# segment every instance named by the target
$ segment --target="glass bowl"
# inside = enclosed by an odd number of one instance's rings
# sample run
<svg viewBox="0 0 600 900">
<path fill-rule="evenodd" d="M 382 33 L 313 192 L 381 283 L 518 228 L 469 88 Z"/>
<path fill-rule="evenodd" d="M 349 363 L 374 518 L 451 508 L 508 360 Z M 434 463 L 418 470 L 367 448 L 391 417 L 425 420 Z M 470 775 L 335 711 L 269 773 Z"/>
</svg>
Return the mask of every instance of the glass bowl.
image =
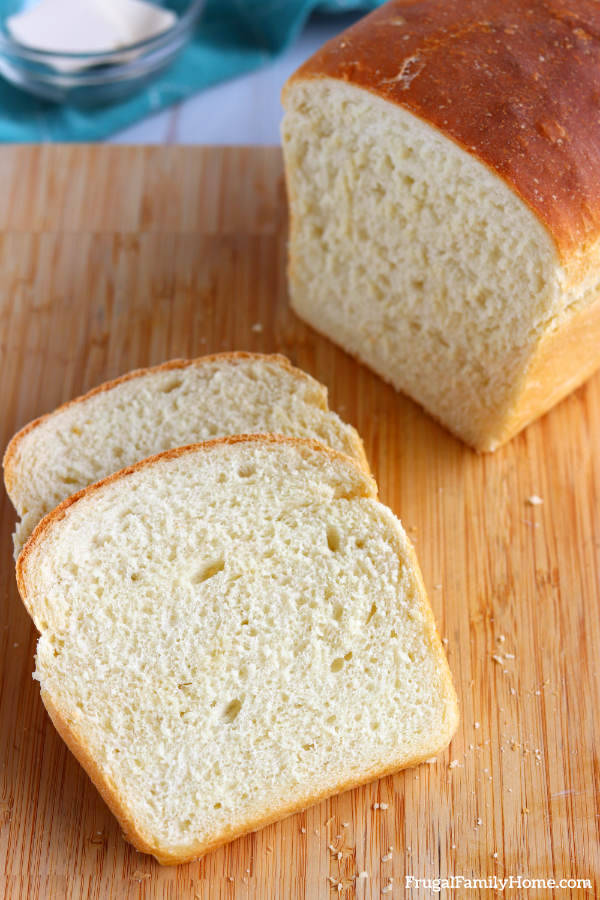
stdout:
<svg viewBox="0 0 600 900">
<path fill-rule="evenodd" d="M 100 105 L 121 100 L 142 89 L 156 76 L 169 66 L 179 52 L 189 42 L 206 0 L 167 0 L 159 5 L 175 12 L 178 18 L 171 28 L 152 38 L 111 51 L 98 53 L 56 53 L 28 48 L 14 40 L 7 31 L 5 23 L 8 17 L 20 11 L 24 5 L 17 0 L 0 1 L 0 75 L 19 88 L 46 100 L 78 106 Z"/>
</svg>

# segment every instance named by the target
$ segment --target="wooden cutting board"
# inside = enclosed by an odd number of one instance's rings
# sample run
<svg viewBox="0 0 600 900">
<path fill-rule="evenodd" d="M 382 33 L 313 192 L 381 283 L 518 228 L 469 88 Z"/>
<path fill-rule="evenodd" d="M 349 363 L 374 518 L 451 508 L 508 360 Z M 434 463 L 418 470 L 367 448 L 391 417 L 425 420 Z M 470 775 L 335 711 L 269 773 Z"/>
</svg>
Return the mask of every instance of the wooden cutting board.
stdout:
<svg viewBox="0 0 600 900">
<path fill-rule="evenodd" d="M 163 868 L 125 843 L 111 814 L 50 723 L 31 677 L 37 634 L 18 598 L 11 555 L 14 514 L 5 494 L 1 505 L 0 849 L 5 897 L 184 898 L 434 897 L 424 886 L 407 892 L 405 877 L 589 878 L 595 887 L 555 892 L 557 896 L 593 896 L 600 887 L 599 813 L 600 675 L 600 376 L 596 377 L 495 455 L 477 456 L 429 419 L 419 408 L 299 321 L 289 309 L 285 282 L 286 209 L 279 149 L 92 147 L 0 148 L 1 445 L 29 419 L 119 373 L 174 357 L 237 349 L 283 353 L 329 386 L 331 406 L 360 430 L 384 501 L 401 517 L 414 542 L 460 696 L 462 721 L 449 751 L 437 761 L 346 793 L 179 868 Z M 504 896 L 551 897 L 554 891 L 512 888 Z M 495 896 L 491 889 L 461 889 L 453 897 Z M 541 506 L 526 503 L 533 494 L 543 498 Z"/>
</svg>

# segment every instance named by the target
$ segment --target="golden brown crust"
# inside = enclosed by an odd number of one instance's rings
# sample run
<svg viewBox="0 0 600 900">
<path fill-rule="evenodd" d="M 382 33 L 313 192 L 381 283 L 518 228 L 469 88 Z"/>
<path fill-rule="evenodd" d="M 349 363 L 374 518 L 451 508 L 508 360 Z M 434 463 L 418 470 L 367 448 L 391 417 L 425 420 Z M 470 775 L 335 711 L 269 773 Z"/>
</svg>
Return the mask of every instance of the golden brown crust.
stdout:
<svg viewBox="0 0 600 900">
<path fill-rule="evenodd" d="M 166 460 L 178 458 L 187 453 L 206 452 L 216 447 L 241 443 L 284 444 L 317 451 L 332 460 L 342 462 L 360 474 L 366 487 L 363 496 L 377 497 L 377 486 L 373 477 L 358 464 L 357 460 L 308 438 L 299 438 L 274 434 L 243 434 L 223 437 L 171 449 L 149 457 L 108 476 L 68 497 L 38 523 L 22 549 L 16 563 L 16 578 L 19 591 L 24 604 L 31 615 L 23 573 L 35 543 L 44 537 L 48 530 L 65 516 L 67 510 L 79 501 L 92 495 L 109 484 L 126 477 L 144 468 Z"/>
<path fill-rule="evenodd" d="M 575 313 L 554 331 L 546 334 L 542 337 L 529 364 L 523 384 L 519 387 L 514 405 L 493 430 L 491 427 L 475 446 L 477 450 L 485 452 L 493 451 L 505 443 L 535 419 L 542 415 L 584 382 L 594 372 L 600 367 L 600 356 L 598 345 L 600 330 L 600 297 L 589 306 Z"/>
<path fill-rule="evenodd" d="M 586 257 L 600 239 L 600 121 L 597 114 L 600 91 L 600 4 L 594 0 L 463 0 L 459 4 L 440 0 L 392 0 L 325 45 L 294 74 L 288 84 L 304 79 L 330 77 L 358 86 L 419 116 L 481 161 L 507 183 L 545 225 L 564 261 L 575 258 L 579 276 L 597 262 Z"/>
<path fill-rule="evenodd" d="M 191 360 L 176 358 L 154 366 L 132 370 L 116 378 L 100 384 L 84 394 L 62 404 L 53 410 L 29 422 L 12 437 L 5 451 L 3 460 L 4 480 L 8 491 L 12 483 L 12 463 L 20 442 L 27 434 L 44 422 L 74 405 L 88 400 L 95 395 L 106 392 L 125 382 L 159 372 L 211 364 L 215 362 L 233 362 L 250 359 L 275 363 L 302 380 L 314 380 L 310 375 L 292 365 L 288 358 L 280 354 L 264 354 L 241 351 L 232 351 L 195 358 Z"/>
</svg>

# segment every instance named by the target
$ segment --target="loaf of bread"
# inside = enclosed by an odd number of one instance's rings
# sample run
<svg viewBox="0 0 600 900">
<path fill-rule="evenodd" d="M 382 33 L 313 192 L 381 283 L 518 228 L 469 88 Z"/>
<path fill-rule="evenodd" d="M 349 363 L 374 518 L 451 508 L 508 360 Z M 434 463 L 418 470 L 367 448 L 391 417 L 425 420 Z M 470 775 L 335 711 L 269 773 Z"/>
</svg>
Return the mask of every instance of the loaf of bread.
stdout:
<svg viewBox="0 0 600 900">
<path fill-rule="evenodd" d="M 308 440 L 262 435 L 231 437 L 165 452 L 107 478 L 65 501 L 39 523 L 16 563 L 20 594 L 40 632 L 36 673 L 43 701 L 61 735 L 91 776 L 134 846 L 165 863 L 179 863 L 336 792 L 431 757 L 448 744 L 457 722 L 456 697 L 411 545 L 396 517 L 376 499 L 375 481 L 349 458 Z"/>
<path fill-rule="evenodd" d="M 461 2 L 400 0 L 384 5 L 325 46 L 295 73 L 284 88 L 285 115 L 282 130 L 291 218 L 289 275 L 292 304 L 298 314 L 413 398 L 454 433 L 479 450 L 492 451 L 581 383 L 600 365 L 600 4 L 591 0 L 465 0 Z"/>
<path fill-rule="evenodd" d="M 12 438 L 4 457 L 4 477 L 7 491 L 21 519 L 15 535 L 15 549 L 17 554 L 40 519 L 67 497 L 86 486 L 130 464 L 167 449 L 220 436 L 252 432 L 274 432 L 315 439 L 354 458 L 368 471 L 364 450 L 357 432 L 327 408 L 327 389 L 304 372 L 291 366 L 286 357 L 244 353 L 228 353 L 191 360 L 174 360 L 154 368 L 138 370 L 103 385 L 27 425 Z"/>
</svg>

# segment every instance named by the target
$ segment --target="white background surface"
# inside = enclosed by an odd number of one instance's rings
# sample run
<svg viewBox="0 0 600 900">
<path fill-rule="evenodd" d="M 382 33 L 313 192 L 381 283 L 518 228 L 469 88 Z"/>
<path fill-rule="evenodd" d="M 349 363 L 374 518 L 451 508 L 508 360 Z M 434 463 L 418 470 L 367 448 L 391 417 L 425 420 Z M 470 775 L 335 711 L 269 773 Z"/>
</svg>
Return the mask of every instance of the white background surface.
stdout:
<svg viewBox="0 0 600 900">
<path fill-rule="evenodd" d="M 359 16 L 344 15 L 317 18 L 310 21 L 296 42 L 277 60 L 254 72 L 207 89 L 188 99 L 116 134 L 109 140 L 116 143 L 142 144 L 171 143 L 194 144 L 279 144 L 279 124 L 281 119 L 280 92 L 284 81 L 307 58 L 326 41 L 355 21 Z"/>
</svg>

